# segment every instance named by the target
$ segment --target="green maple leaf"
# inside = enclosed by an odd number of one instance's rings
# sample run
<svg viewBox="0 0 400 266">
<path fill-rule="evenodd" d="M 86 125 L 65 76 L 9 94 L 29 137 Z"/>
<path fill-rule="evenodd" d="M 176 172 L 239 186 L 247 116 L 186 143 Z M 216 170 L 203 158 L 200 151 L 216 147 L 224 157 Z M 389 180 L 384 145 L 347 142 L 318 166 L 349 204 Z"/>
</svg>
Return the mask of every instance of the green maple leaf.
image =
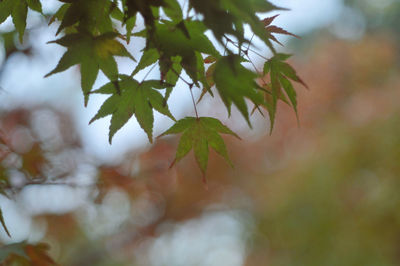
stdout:
<svg viewBox="0 0 400 266">
<path fill-rule="evenodd" d="M 163 8 L 164 11 L 167 16 L 171 19 L 177 21 L 179 21 L 183 19 L 183 16 L 181 7 L 177 0 L 165 0 L 165 5 Z"/>
<path fill-rule="evenodd" d="M 126 29 L 126 33 L 127 31 L 126 35 L 127 43 L 129 44 L 131 38 L 132 32 L 133 29 L 136 24 L 136 16 L 132 17 L 131 17 L 125 21 L 124 22 Z"/>
<path fill-rule="evenodd" d="M 60 21 L 62 21 L 64 16 L 65 16 L 66 11 L 69 9 L 70 5 L 69 3 L 66 3 L 60 6 L 60 7 L 53 15 L 50 19 L 49 21 L 49 25 L 50 25 L 57 20 Z"/>
<path fill-rule="evenodd" d="M 271 88 L 271 104 L 267 107 L 271 120 L 271 131 L 274 124 L 274 120 L 276 109 L 278 99 L 284 99 L 283 91 L 286 93 L 295 112 L 298 120 L 297 105 L 297 95 L 290 80 L 292 80 L 301 84 L 305 87 L 308 88 L 306 84 L 303 81 L 297 74 L 295 70 L 289 64 L 285 62 L 291 55 L 287 54 L 279 53 L 274 55 L 271 59 L 265 62 L 264 67 L 264 74 L 270 74 L 271 82 L 270 86 Z"/>
<path fill-rule="evenodd" d="M 190 4 L 195 10 L 197 12 L 202 14 L 204 23 L 209 29 L 211 29 L 215 37 L 223 44 L 223 40 L 226 35 L 232 35 L 236 37 L 241 44 L 244 40 L 243 24 L 248 24 L 254 33 L 270 47 L 272 51 L 275 51 L 262 24 L 256 13 L 263 13 L 275 10 L 282 10 L 282 9 L 265 0 L 249 0 L 245 1 L 241 0 L 205 0 L 201 1 L 195 0 L 189 0 Z"/>
<path fill-rule="evenodd" d="M 232 163 L 229 158 L 225 144 L 219 133 L 228 134 L 236 137 L 240 139 L 237 135 L 217 119 L 210 117 L 187 117 L 178 121 L 171 127 L 159 136 L 159 137 L 171 134 L 175 134 L 182 133 L 178 146 L 175 158 L 173 164 L 178 162 L 190 152 L 193 148 L 196 161 L 204 176 L 208 165 L 209 147 L 210 146 L 219 154 L 232 166 Z"/>
<path fill-rule="evenodd" d="M 173 116 L 170 112 L 165 100 L 161 93 L 156 90 L 168 88 L 169 84 L 163 83 L 158 80 L 148 80 L 140 83 L 134 79 L 125 75 L 121 75 L 121 79 L 119 82 L 120 94 L 116 93 L 115 88 L 113 83 L 108 83 L 92 93 L 108 94 L 112 95 L 104 102 L 95 116 L 91 119 L 90 123 L 105 116 L 112 115 L 109 134 L 109 142 L 111 143 L 113 136 L 121 127 L 127 123 L 134 114 L 141 128 L 146 132 L 150 142 L 152 142 L 153 124 L 154 120 L 153 109 L 175 120 Z"/>
<path fill-rule="evenodd" d="M 113 31 L 112 21 L 111 20 L 110 15 L 115 14 L 116 10 L 113 4 L 110 0 L 79 0 L 69 1 L 63 1 L 66 2 L 70 2 L 60 7 L 59 11 L 56 12 L 57 17 L 61 22 L 56 34 L 60 33 L 65 28 L 76 25 L 81 32 L 90 32 L 94 34 L 104 33 Z"/>
<path fill-rule="evenodd" d="M 109 32 L 95 37 L 89 34 L 77 33 L 67 35 L 53 42 L 68 48 L 67 52 L 62 57 L 55 68 L 44 77 L 47 77 L 53 74 L 64 71 L 76 64 L 80 64 L 81 80 L 81 85 L 85 98 L 85 105 L 87 105 L 89 94 L 100 70 L 107 76 L 110 81 L 114 82 L 115 86 L 118 88 L 117 79 L 118 81 L 118 68 L 114 56 L 124 56 L 135 60 L 132 56 L 120 42 L 115 39 L 118 35 L 112 32 Z"/>
<path fill-rule="evenodd" d="M 225 34 L 231 34 L 235 36 L 239 39 L 244 39 L 240 34 L 238 34 L 233 26 L 237 19 L 230 13 L 226 12 L 226 9 L 222 5 L 221 0 L 205 0 L 201 1 L 193 0 L 189 1 L 191 7 L 193 7 L 196 12 L 202 14 L 204 18 L 203 19 L 204 24 L 210 29 L 211 29 L 215 37 L 223 44 L 223 38 Z"/>
<path fill-rule="evenodd" d="M 163 21 L 163 23 L 156 23 L 152 32 L 148 31 L 144 31 L 136 34 L 136 36 L 147 37 L 148 41 L 144 52 L 151 51 L 153 61 L 159 60 L 160 69 L 163 77 L 166 75 L 174 63 L 174 59 L 178 56 L 180 57 L 180 64 L 185 71 L 196 84 L 199 80 L 199 75 L 204 67 L 203 59 L 199 60 L 198 53 L 202 53 L 219 57 L 219 54 L 209 39 L 204 33 L 207 29 L 203 23 L 199 21 L 182 20 L 179 23 L 167 21 Z M 140 68 L 142 68 L 142 64 L 139 62 Z"/>
<path fill-rule="evenodd" d="M 245 99 L 251 100 L 256 105 L 262 105 L 264 102 L 263 96 L 259 93 L 259 87 L 255 81 L 257 75 L 253 72 L 247 69 L 241 65 L 241 58 L 236 55 L 229 55 L 220 58 L 216 63 L 213 75 L 213 82 L 215 82 L 216 87 L 224 103 L 228 110 L 228 114 L 231 115 L 231 105 L 233 104 L 237 107 L 244 117 L 251 128 L 248 109 Z"/>
<path fill-rule="evenodd" d="M 149 49 L 147 49 L 143 50 L 143 52 L 138 64 L 135 68 L 131 74 L 131 76 L 133 76 L 145 68 L 155 63 L 159 60 L 160 56 L 157 50 L 153 48 Z"/>
<path fill-rule="evenodd" d="M 165 100 L 169 100 L 168 99 L 172 90 L 174 85 L 175 86 L 180 74 L 182 69 L 181 63 L 181 57 L 175 56 L 170 58 L 170 60 L 164 61 L 162 60 L 159 62 L 161 75 L 161 80 L 165 80 L 164 81 L 172 86 L 166 88 Z M 157 50 L 153 48 L 144 50 L 141 58 L 138 64 L 135 68 L 131 74 L 131 77 L 135 75 L 140 71 L 153 64 L 160 60 L 160 56 Z"/>
<path fill-rule="evenodd" d="M 164 65 L 161 60 L 161 62 L 159 62 L 161 75 L 161 80 L 163 80 L 167 83 L 173 85 L 166 90 L 165 98 L 168 99 L 171 93 L 173 88 L 176 84 L 182 71 L 181 58 L 182 57 L 176 56 L 171 58 L 171 60 L 168 60 L 168 64 Z"/>
<path fill-rule="evenodd" d="M 4 21 L 11 15 L 13 23 L 16 29 L 19 34 L 19 39 L 22 44 L 23 38 L 26 26 L 26 22 L 28 7 L 33 10 L 42 13 L 42 9 L 41 4 L 39 0 L 2 0 L 0 3 L 0 24 Z"/>
<path fill-rule="evenodd" d="M 132 32 L 132 30 L 136 24 L 136 16 L 132 16 L 126 19 L 126 18 L 124 14 L 119 8 L 116 1 L 113 1 L 110 8 L 110 12 L 109 12 L 111 17 L 121 22 L 123 27 L 124 25 L 126 29 L 126 42 L 129 44 L 131 38 Z"/>
<path fill-rule="evenodd" d="M 125 8 L 125 18 L 126 20 L 134 16 L 138 13 L 140 13 L 144 20 L 146 25 L 151 26 L 153 26 L 155 21 L 157 18 L 154 14 L 158 12 L 158 8 L 167 6 L 166 1 L 162 0 L 122 0 L 123 5 Z"/>
</svg>

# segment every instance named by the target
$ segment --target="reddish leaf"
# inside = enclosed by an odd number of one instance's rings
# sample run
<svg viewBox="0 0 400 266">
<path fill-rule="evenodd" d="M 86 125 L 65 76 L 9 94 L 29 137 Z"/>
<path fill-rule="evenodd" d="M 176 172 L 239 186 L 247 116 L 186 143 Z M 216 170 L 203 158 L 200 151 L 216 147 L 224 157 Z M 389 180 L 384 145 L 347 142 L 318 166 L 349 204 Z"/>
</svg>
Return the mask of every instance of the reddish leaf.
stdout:
<svg viewBox="0 0 400 266">
<path fill-rule="evenodd" d="M 266 27 L 266 30 L 270 32 L 270 33 L 274 33 L 288 35 L 298 38 L 300 38 L 300 37 L 281 28 L 273 25 Z"/>
<path fill-rule="evenodd" d="M 263 22 L 265 27 L 270 25 L 275 18 L 279 16 L 279 14 L 277 14 L 277 15 L 263 19 L 262 22 Z"/>
<path fill-rule="evenodd" d="M 262 20 L 263 23 L 267 32 L 269 39 L 270 39 L 281 45 L 283 44 L 277 40 L 277 39 L 272 33 L 278 34 L 289 35 L 297 38 L 301 38 L 300 37 L 281 28 L 274 25 L 270 25 L 278 15 L 274 15 L 276 16 L 269 17 Z"/>
</svg>

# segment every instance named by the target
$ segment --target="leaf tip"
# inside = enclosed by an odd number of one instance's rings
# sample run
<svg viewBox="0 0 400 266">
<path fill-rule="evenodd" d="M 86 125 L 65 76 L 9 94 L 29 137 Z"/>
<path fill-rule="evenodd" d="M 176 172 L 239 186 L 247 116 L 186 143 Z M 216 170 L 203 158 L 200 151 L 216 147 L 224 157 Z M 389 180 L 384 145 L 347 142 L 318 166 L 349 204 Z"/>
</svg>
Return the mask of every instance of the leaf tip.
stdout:
<svg viewBox="0 0 400 266">
<path fill-rule="evenodd" d="M 295 111 L 297 123 L 297 127 L 300 128 L 300 121 L 297 110 Z"/>
<path fill-rule="evenodd" d="M 112 145 L 112 141 L 113 137 L 114 134 L 111 134 L 110 132 L 109 139 L 109 144 Z"/>
<path fill-rule="evenodd" d="M 4 220 L 3 213 L 2 215 L 2 211 L 0 208 L 0 221 L 2 226 L 9 238 L 12 238 L 10 232 L 9 232 Z"/>
<path fill-rule="evenodd" d="M 207 181 L 205 173 L 203 171 L 202 175 L 203 174 L 202 180 L 203 186 L 206 191 L 209 191 L 209 187 Z"/>
</svg>

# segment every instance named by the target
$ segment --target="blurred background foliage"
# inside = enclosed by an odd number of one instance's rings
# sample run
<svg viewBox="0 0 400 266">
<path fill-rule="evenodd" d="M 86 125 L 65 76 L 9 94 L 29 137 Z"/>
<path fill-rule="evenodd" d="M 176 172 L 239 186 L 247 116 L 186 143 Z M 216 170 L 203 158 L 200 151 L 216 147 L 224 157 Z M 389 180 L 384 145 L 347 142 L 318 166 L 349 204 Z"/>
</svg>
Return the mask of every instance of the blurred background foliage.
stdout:
<svg viewBox="0 0 400 266">
<path fill-rule="evenodd" d="M 150 147 L 129 152 L 119 161 L 112 164 L 101 163 L 86 153 L 69 115 L 51 106 L 18 107 L 0 112 L 1 203 L 4 217 L 13 238 L 1 232 L 2 250 L 0 257 L 6 265 L 51 265 L 55 261 L 62 265 L 342 265 L 400 265 L 400 106 L 397 101 L 400 97 L 400 3 L 396 1 L 375 1 L 347 0 L 337 21 L 327 27 L 304 35 L 288 45 L 297 55 L 293 64 L 310 88 L 309 92 L 299 87 L 299 128 L 292 110 L 283 103 L 279 107 L 275 131 L 270 137 L 265 129 L 240 141 L 227 137 L 227 145 L 235 165 L 234 169 L 212 153 L 207 176 L 208 189 L 201 183 L 201 173 L 195 170 L 194 158 L 186 158 L 183 163 L 169 169 L 177 142 L 175 138 L 160 140 Z M 16 46 L 14 32 L 1 33 L 4 50 L 2 64 L 15 52 L 30 56 L 30 46 Z M 263 117 L 255 115 L 262 125 Z M 51 259 L 42 252 L 47 249 Z"/>
</svg>

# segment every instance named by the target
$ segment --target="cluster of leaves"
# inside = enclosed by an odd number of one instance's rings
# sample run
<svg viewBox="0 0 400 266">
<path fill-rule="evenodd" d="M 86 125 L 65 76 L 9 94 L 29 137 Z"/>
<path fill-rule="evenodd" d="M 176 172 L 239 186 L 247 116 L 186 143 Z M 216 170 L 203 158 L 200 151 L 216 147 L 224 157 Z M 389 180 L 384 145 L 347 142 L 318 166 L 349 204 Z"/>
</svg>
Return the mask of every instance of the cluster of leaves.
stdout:
<svg viewBox="0 0 400 266">
<path fill-rule="evenodd" d="M 177 123 L 161 135 L 183 133 L 177 150 L 175 162 L 179 160 L 193 148 L 196 159 L 201 170 L 205 176 L 210 146 L 230 162 L 223 139 L 220 134 L 236 135 L 215 118 L 199 117 L 194 99 L 195 117 L 189 117 L 176 121 L 168 106 L 168 99 L 178 80 L 182 80 L 188 85 L 188 92 L 195 88 L 214 96 L 213 89 L 217 90 L 230 116 L 232 104 L 236 106 L 251 128 L 249 103 L 254 105 L 254 110 L 264 108 L 269 114 L 272 130 L 278 99 L 282 100 L 292 105 L 295 111 L 297 106 L 296 95 L 290 80 L 304 84 L 295 71 L 286 61 L 290 55 L 276 53 L 272 42 L 280 43 L 273 34 L 295 35 L 271 24 L 275 17 L 260 18 L 259 14 L 283 9 L 265 0 L 207 0 L 203 1 L 189 0 L 182 4 L 175 0 L 59 0 L 62 4 L 50 19 L 48 23 L 60 22 L 56 35 L 61 33 L 65 36 L 50 42 L 63 46 L 67 49 L 55 68 L 46 75 L 46 77 L 66 70 L 75 65 L 80 65 L 81 85 L 86 106 L 91 94 L 97 93 L 110 95 L 90 122 L 109 115 L 112 116 L 109 134 L 110 144 L 115 133 L 134 115 L 152 143 L 153 137 L 154 110 L 169 117 Z M 25 29 L 28 7 L 33 10 L 42 13 L 41 0 L 0 0 L 0 24 L 10 15 L 22 42 Z M 131 75 L 120 75 L 115 57 L 120 56 L 136 61 L 125 47 L 124 43 L 129 43 L 133 36 L 146 39 L 146 44 L 141 57 Z M 254 36 L 258 37 L 273 53 L 273 57 L 266 60 L 264 71 L 249 70 L 242 64 L 251 61 L 249 52 L 255 52 L 251 44 Z M 111 81 L 98 89 L 92 89 L 100 71 Z M 160 72 L 160 80 L 145 80 L 149 73 L 158 65 Z M 143 80 L 135 80 L 135 75 L 146 68 L 150 68 Z M 246 38 L 244 28 L 247 23 L 254 34 L 251 39 Z M 136 22 L 139 15 L 143 20 L 144 28 L 136 31 Z M 217 42 L 210 41 L 210 36 L 204 32 L 211 31 Z M 183 70 L 190 79 L 182 78 Z M 263 79 L 270 74 L 270 83 Z M 217 48 L 221 46 L 224 51 L 220 52 Z"/>
</svg>

